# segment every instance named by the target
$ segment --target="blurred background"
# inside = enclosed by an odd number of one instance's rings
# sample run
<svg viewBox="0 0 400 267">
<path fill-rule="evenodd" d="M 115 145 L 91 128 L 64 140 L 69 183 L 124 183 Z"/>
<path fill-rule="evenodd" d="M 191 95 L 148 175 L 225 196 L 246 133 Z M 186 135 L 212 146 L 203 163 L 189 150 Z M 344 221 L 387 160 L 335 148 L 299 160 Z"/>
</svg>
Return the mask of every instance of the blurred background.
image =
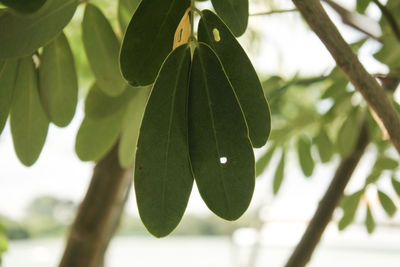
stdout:
<svg viewBox="0 0 400 267">
<path fill-rule="evenodd" d="M 359 94 L 349 85 L 336 76 L 335 63 L 321 42 L 309 29 L 290 1 L 272 1 L 252 0 L 250 4 L 249 28 L 239 40 L 253 62 L 261 80 L 272 109 L 274 134 L 266 147 L 255 151 L 257 160 L 264 158 L 265 163 L 257 163 L 258 176 L 255 194 L 249 209 L 242 218 L 234 222 L 226 222 L 209 211 L 194 188 L 185 216 L 173 234 L 163 239 L 157 239 L 149 234 L 139 219 L 133 190 L 128 200 L 119 229 L 107 253 L 106 266 L 189 266 L 228 267 L 283 266 L 302 234 L 331 180 L 340 159 L 340 153 L 335 153 L 324 163 L 319 159 L 317 147 L 311 148 L 311 156 L 314 160 L 312 174 L 307 177 L 299 164 L 295 142 L 302 134 L 312 139 L 327 119 L 325 115 L 337 101 L 341 106 L 340 122 L 329 121 L 335 128 L 328 131 L 333 140 L 353 107 L 364 105 Z M 7 126 L 0 138 L 0 221 L 10 241 L 8 249 L 3 256 L 3 267 L 52 267 L 57 265 L 63 251 L 69 226 L 89 184 L 94 164 L 80 161 L 74 151 L 76 133 L 84 116 L 83 101 L 89 86 L 93 79 L 86 61 L 80 38 L 80 24 L 84 6 L 80 6 L 73 19 L 65 31 L 74 52 L 80 80 L 80 101 L 73 122 L 66 128 L 50 127 L 45 146 L 39 159 L 34 166 L 27 168 L 21 164 L 15 155 L 10 132 Z M 387 192 L 396 207 L 400 206 L 399 198 L 391 183 L 391 176 L 400 177 L 397 165 L 389 171 L 382 169 L 379 179 L 368 185 L 350 226 L 340 232 L 338 223 L 343 216 L 343 210 L 337 209 L 309 266 L 329 266 L 398 267 L 400 260 L 400 217 L 398 213 L 388 216 L 386 209 L 382 208 L 376 195 L 378 190 Z M 382 43 L 343 23 L 340 14 L 329 6 L 324 5 L 347 42 L 356 46 L 360 60 L 371 74 L 390 73 L 391 65 L 378 60 L 375 54 L 382 49 Z M 398 155 L 389 147 L 381 148 L 378 140 L 377 145 L 369 146 L 345 191 L 349 195 L 363 187 L 381 151 L 398 162 Z M 363 13 L 377 23 L 367 28 L 375 35 L 382 36 L 381 10 L 371 2 Z M 344 93 L 351 94 L 345 108 L 335 97 L 323 95 L 333 85 L 341 82 Z M 114 25 L 116 21 L 116 1 L 94 0 Z M 283 153 L 286 157 L 283 182 L 276 188 L 273 181 L 277 175 L 276 170 Z M 352 11 L 356 10 L 357 0 L 335 0 L 343 7 Z M 375 228 L 371 231 L 371 221 L 366 228 L 366 204 L 373 210 Z M 199 8 L 209 8 L 211 4 L 200 2 Z M 394 98 L 399 103 L 400 95 L 398 91 Z"/>
</svg>

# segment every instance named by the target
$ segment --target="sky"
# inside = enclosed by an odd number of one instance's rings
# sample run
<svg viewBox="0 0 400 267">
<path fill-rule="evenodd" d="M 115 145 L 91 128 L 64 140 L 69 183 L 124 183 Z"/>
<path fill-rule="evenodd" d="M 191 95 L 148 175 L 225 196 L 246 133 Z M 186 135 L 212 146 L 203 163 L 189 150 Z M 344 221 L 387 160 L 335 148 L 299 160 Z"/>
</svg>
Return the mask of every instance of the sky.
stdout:
<svg viewBox="0 0 400 267">
<path fill-rule="evenodd" d="M 71 199 L 78 202 L 83 198 L 88 185 L 94 164 L 89 162 L 80 162 L 74 151 L 74 146 L 76 134 L 83 117 L 83 106 L 80 102 L 73 122 L 67 128 L 59 128 L 53 125 L 49 129 L 47 140 L 39 159 L 31 168 L 24 167 L 17 158 L 14 151 L 10 131 L 7 125 L 0 138 L 0 213 L 19 219 L 23 218 L 26 206 L 33 198 L 43 195 L 52 195 L 62 198 Z M 259 73 L 270 75 L 277 74 L 289 77 L 298 73 L 302 75 L 317 75 L 326 72 L 335 65 L 331 57 L 317 37 L 309 31 L 297 13 L 289 13 L 264 16 L 250 17 L 249 26 L 262 32 L 260 47 L 250 46 L 249 32 L 239 39 L 245 48 Z M 274 218 L 293 220 L 305 220 L 311 216 L 318 202 L 329 182 L 336 165 L 337 161 L 330 165 L 318 166 L 312 178 L 304 178 L 294 159 L 289 161 L 289 167 L 282 187 L 282 191 L 276 198 L 272 197 L 271 179 L 273 170 L 268 170 L 258 182 L 250 209 L 256 209 L 262 204 L 269 204 L 261 211 Z M 360 59 L 371 73 L 381 72 L 385 73 L 387 69 L 369 56 L 377 48 L 377 44 L 372 42 L 363 48 Z M 210 214 L 195 187 L 186 212 L 198 214 Z M 361 167 L 357 169 L 355 176 L 348 188 L 349 191 L 358 188 L 362 182 L 372 159 L 368 155 L 362 159 Z M 347 42 L 355 41 L 360 35 L 347 27 L 342 27 L 336 15 L 331 15 L 340 28 Z M 126 211 L 131 214 L 138 214 L 133 193 L 129 199 Z M 260 7 L 252 6 L 250 13 L 264 11 Z M 343 5 L 351 8 L 354 2 L 342 0 Z M 289 1 L 283 1 L 283 8 L 293 8 Z M 377 12 L 373 7 L 367 10 L 372 16 L 376 16 Z M 257 150 L 256 155 L 261 153 Z"/>
</svg>

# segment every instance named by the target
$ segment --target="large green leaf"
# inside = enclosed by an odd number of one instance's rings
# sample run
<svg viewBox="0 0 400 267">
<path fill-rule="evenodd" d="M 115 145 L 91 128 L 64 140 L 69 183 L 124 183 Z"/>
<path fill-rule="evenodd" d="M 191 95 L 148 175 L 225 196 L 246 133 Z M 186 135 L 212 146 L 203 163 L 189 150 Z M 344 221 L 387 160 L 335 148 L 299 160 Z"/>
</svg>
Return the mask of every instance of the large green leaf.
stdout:
<svg viewBox="0 0 400 267">
<path fill-rule="evenodd" d="M 0 0 L 0 3 L 3 3 L 4 5 L 9 7 L 21 13 L 31 13 L 36 11 L 43 6 L 46 1 L 47 0 Z"/>
<path fill-rule="evenodd" d="M 314 141 L 317 147 L 321 161 L 321 162 L 325 163 L 330 161 L 334 153 L 334 146 L 327 133 L 325 129 L 323 128 L 322 127 L 319 133 L 316 137 Z"/>
<path fill-rule="evenodd" d="M 91 87 L 89 92 L 85 100 L 85 114 L 88 118 L 95 119 L 100 119 L 110 115 L 117 112 L 126 106 L 129 101 L 135 96 L 140 89 L 131 87 L 127 84 L 127 89 L 120 95 L 115 97 L 111 97 L 103 92 L 95 82 Z"/>
<path fill-rule="evenodd" d="M 11 58 L 29 55 L 42 46 L 46 44 L 58 35 L 71 19 L 76 9 L 78 1 L 76 0 L 49 0 L 49 4 L 47 4 L 35 14 L 31 16 L 20 16 L 7 11 L 0 16 L 0 58 Z"/>
<path fill-rule="evenodd" d="M 341 219 L 338 224 L 339 230 L 344 230 L 347 226 L 351 224 L 351 223 L 354 219 L 361 197 L 365 191 L 361 190 L 352 194 L 352 195 L 347 196 L 346 195 L 342 201 L 341 206 L 343 210 L 343 215 Z"/>
<path fill-rule="evenodd" d="M 75 150 L 79 158 L 83 161 L 97 161 L 103 157 L 112 147 L 116 143 L 121 131 L 122 120 L 126 109 L 124 108 L 110 115 L 99 119 L 93 119 L 86 116 L 83 121 L 78 131 L 75 146 Z"/>
<path fill-rule="evenodd" d="M 238 37 L 244 33 L 246 29 L 248 24 L 249 10 L 249 0 L 211 0 L 214 8 L 217 13 L 222 19 L 234 34 L 234 35 Z"/>
<path fill-rule="evenodd" d="M 299 162 L 302 170 L 305 176 L 309 177 L 312 175 L 314 168 L 315 164 L 311 153 L 311 143 L 310 141 L 307 137 L 303 136 L 299 138 L 297 145 L 297 149 Z"/>
<path fill-rule="evenodd" d="M 50 120 L 55 124 L 62 127 L 68 125 L 74 116 L 77 100 L 78 88 L 77 75 L 75 67 L 73 55 L 66 37 L 62 32 L 58 37 L 46 46 L 44 48 L 40 58 L 41 60 L 39 71 L 39 77 L 40 93 L 43 105 Z"/>
<path fill-rule="evenodd" d="M 22 163 L 27 166 L 32 165 L 38 158 L 46 139 L 49 122 L 45 112 L 41 104 L 38 87 L 37 74 L 31 56 L 27 56 L 19 61 L 12 106 L 10 113 L 10 121 L 11 131 L 13 138 L 15 152 Z"/>
<path fill-rule="evenodd" d="M 278 192 L 280 188 L 284 178 L 285 157 L 285 151 L 282 151 L 281 159 L 280 159 L 279 163 L 275 172 L 273 183 L 273 193 L 275 196 Z"/>
<path fill-rule="evenodd" d="M 185 45 L 178 48 L 171 53 L 164 63 L 158 76 L 146 107 L 141 127 L 138 141 L 135 165 L 135 185 L 136 197 L 140 216 L 145 226 L 154 236 L 161 237 L 167 235 L 178 225 L 186 208 L 193 184 L 193 178 L 190 165 L 188 150 L 187 112 L 188 100 L 188 91 L 190 67 L 190 48 Z"/>
<path fill-rule="evenodd" d="M 141 1 L 142 0 L 119 0 L 118 7 L 118 19 L 122 32 L 125 33 L 126 29 L 128 26 L 129 22 L 136 10 Z"/>
<path fill-rule="evenodd" d="M 146 105 L 149 93 L 149 90 L 144 88 L 140 88 L 135 95 L 128 104 L 125 116 L 123 121 L 122 130 L 119 146 L 119 161 L 121 166 L 126 168 L 130 166 L 134 162 L 135 156 L 140 127 L 142 120 L 143 115 Z"/>
<path fill-rule="evenodd" d="M 186 10 L 190 4 L 190 0 L 142 0 L 131 20 L 127 29 L 123 42 L 121 50 L 120 61 L 122 74 L 129 83 L 134 86 L 144 86 L 153 83 L 164 60 L 171 51 L 173 46 L 174 34 L 179 23 Z"/>
<path fill-rule="evenodd" d="M 264 96 L 262 87 L 256 72 L 245 52 L 236 39 L 220 19 L 211 11 L 205 9 L 199 23 L 198 32 L 199 41 L 207 43 L 216 53 L 221 62 L 225 72 L 235 92 L 245 117 L 249 130 L 250 138 L 254 147 L 260 147 L 265 144 L 269 136 L 271 127 L 269 106 Z"/>
<path fill-rule="evenodd" d="M 11 106 L 14 89 L 15 82 L 17 69 L 17 60 L 0 60 L 0 135 L 4 128 L 9 112 Z"/>
<path fill-rule="evenodd" d="M 234 220 L 240 217 L 248 207 L 253 193 L 255 182 L 254 156 L 248 134 L 248 130 L 241 110 L 231 86 L 216 55 L 209 46 L 200 42 L 194 52 L 190 83 L 189 106 L 189 151 L 196 182 L 200 193 L 209 208 L 220 217 L 229 220 Z"/>
<path fill-rule="evenodd" d="M 87 3 L 82 24 L 82 38 L 85 50 L 88 60 L 90 66 L 96 79 L 96 82 L 100 89 L 110 96 L 116 96 L 121 94 L 124 90 L 126 86 L 119 69 L 119 64 L 118 60 L 120 44 L 109 22 L 100 10 L 95 6 Z"/>
<path fill-rule="evenodd" d="M 383 208 L 388 215 L 389 217 L 393 217 L 395 214 L 397 210 L 397 207 L 389 196 L 383 192 L 379 190 L 378 191 L 378 197 L 381 204 Z"/>
</svg>

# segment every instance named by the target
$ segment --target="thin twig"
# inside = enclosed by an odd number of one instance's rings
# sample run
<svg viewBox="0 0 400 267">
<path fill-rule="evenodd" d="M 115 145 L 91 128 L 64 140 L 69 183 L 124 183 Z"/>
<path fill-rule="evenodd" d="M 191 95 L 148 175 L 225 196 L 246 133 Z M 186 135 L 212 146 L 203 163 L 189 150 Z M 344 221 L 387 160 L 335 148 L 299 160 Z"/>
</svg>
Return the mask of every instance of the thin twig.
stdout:
<svg viewBox="0 0 400 267">
<path fill-rule="evenodd" d="M 319 0 L 293 0 L 294 3 L 312 29 L 322 41 L 333 57 L 338 65 L 357 90 L 362 94 L 368 105 L 376 114 L 382 122 L 388 132 L 391 142 L 400 154 L 400 118 L 395 108 L 388 98 L 385 91 L 371 75 L 366 70 L 360 62 L 349 45 L 345 41 L 337 29 L 324 10 Z"/>
<path fill-rule="evenodd" d="M 374 2 L 381 11 L 383 16 L 386 18 L 397 40 L 400 41 L 400 28 L 396 20 L 393 15 L 384 5 L 379 2 L 379 0 L 372 0 L 372 2 Z"/>
<path fill-rule="evenodd" d="M 295 8 L 293 9 L 286 9 L 278 10 L 274 10 L 263 12 L 261 12 L 248 15 L 250 16 L 258 16 L 269 15 L 276 14 L 289 13 L 299 11 Z"/>
<path fill-rule="evenodd" d="M 326 228 L 330 221 L 334 211 L 342 196 L 345 188 L 348 183 L 366 148 L 370 141 L 366 120 L 364 120 L 361 126 L 356 146 L 352 153 L 345 158 L 342 159 L 328 188 L 325 194 L 321 200 L 316 211 L 300 241 L 284 267 L 304 267 L 308 263 Z"/>
</svg>

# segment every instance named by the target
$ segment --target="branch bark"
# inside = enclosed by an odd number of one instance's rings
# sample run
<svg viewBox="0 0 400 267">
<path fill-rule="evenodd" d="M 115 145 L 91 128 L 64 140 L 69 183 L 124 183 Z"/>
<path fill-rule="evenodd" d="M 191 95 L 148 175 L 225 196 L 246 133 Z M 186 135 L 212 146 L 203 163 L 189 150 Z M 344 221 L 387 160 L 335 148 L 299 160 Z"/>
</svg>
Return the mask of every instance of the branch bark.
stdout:
<svg viewBox="0 0 400 267">
<path fill-rule="evenodd" d="M 74 222 L 71 228 L 66 247 L 59 267 L 99 267 L 103 266 L 104 254 L 112 237 L 116 231 L 131 184 L 133 172 L 131 168 L 125 169 L 121 168 L 118 161 L 118 147 L 116 144 L 111 151 L 101 160 L 95 166 L 91 182 L 85 198 L 81 204 Z"/>
<path fill-rule="evenodd" d="M 370 141 L 368 133 L 367 124 L 366 120 L 364 120 L 360 129 L 359 134 L 355 148 L 350 155 L 342 159 L 328 188 L 325 194 L 321 200 L 316 211 L 300 241 L 284 267 L 303 267 L 308 263 L 326 228 L 331 219 L 332 215 L 342 196 L 345 188 L 348 183 L 366 148 Z"/>
<path fill-rule="evenodd" d="M 354 53 L 349 45 L 345 41 L 337 29 L 324 10 L 319 0 L 292 0 L 304 18 L 312 29 L 322 41 L 346 76 L 355 87 L 363 96 L 369 106 L 382 122 L 388 132 L 390 140 L 400 155 L 400 118 L 394 107 L 389 100 L 384 90 L 372 76 L 367 72 Z"/>
</svg>

